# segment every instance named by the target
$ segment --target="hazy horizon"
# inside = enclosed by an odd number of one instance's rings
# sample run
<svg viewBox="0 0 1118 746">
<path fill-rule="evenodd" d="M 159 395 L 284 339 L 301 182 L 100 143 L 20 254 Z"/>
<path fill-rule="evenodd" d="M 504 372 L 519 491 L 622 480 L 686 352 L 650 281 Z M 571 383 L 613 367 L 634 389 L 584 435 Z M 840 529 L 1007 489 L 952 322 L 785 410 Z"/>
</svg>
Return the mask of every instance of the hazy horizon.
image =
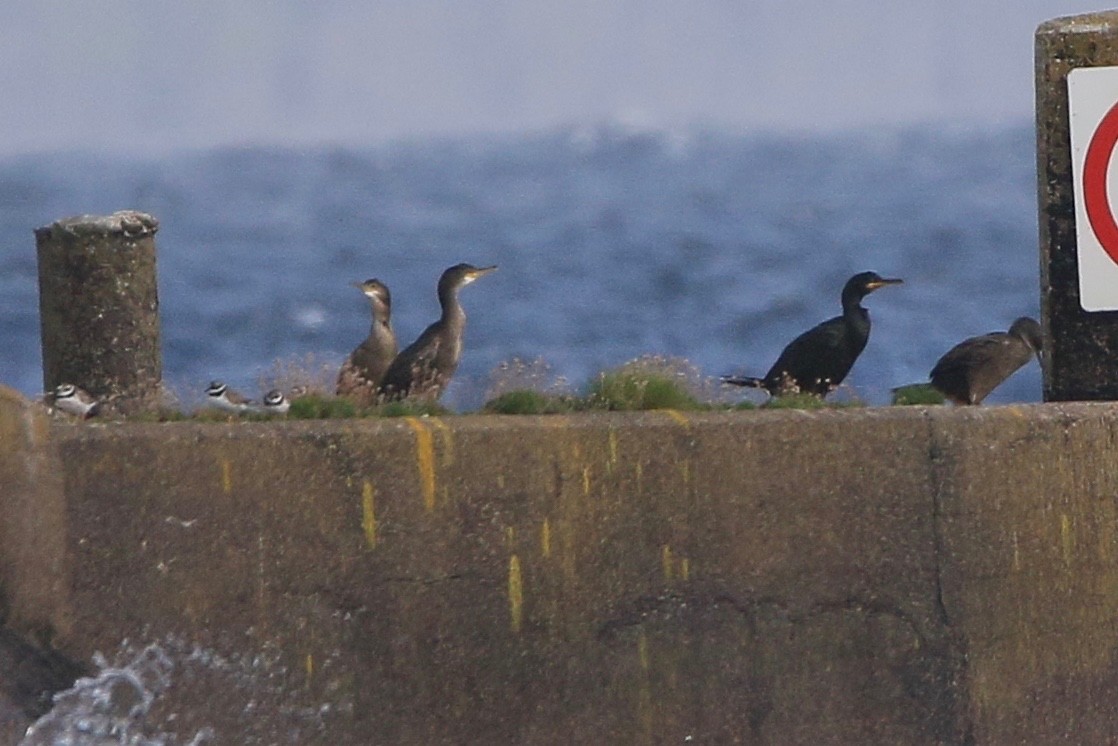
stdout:
<svg viewBox="0 0 1118 746">
<path fill-rule="evenodd" d="M 96 5 L 54 2 L 0 8 L 0 91 L 7 105 L 0 111 L 0 155 L 57 150 L 159 150 L 259 143 L 367 145 L 404 138 L 527 131 L 610 122 L 639 128 L 821 131 L 926 122 L 1000 124 L 1032 117 L 1032 31 L 1047 18 L 1092 10 L 1091 6 L 1069 0 L 881 4 L 855 0 L 842 7 L 814 0 L 780 4 L 707 0 L 684 4 L 664 0 L 548 3 L 507 0 L 479 0 L 467 8 L 445 2 L 363 3 L 329 0 L 311 6 L 293 2 L 229 4 L 206 0 L 189 4 L 110 0 Z"/>
</svg>

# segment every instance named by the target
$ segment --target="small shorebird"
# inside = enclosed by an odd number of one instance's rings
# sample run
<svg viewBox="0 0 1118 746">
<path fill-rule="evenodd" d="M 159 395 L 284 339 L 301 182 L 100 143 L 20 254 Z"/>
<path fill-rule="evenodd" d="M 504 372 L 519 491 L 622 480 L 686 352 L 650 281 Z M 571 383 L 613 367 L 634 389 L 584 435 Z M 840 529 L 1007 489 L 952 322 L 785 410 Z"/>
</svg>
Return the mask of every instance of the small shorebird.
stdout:
<svg viewBox="0 0 1118 746">
<path fill-rule="evenodd" d="M 66 413 L 85 419 L 96 415 L 100 407 L 100 401 L 84 390 L 72 384 L 62 383 L 55 388 L 53 395 L 54 406 Z"/>
<path fill-rule="evenodd" d="M 206 390 L 208 406 L 232 413 L 239 414 L 252 411 L 254 407 L 254 402 L 229 388 L 226 384 L 217 380 L 213 380 Z"/>
<path fill-rule="evenodd" d="M 290 403 L 283 393 L 277 389 L 273 389 L 264 396 L 262 410 L 263 414 L 276 415 L 284 415 L 290 410 Z"/>
</svg>

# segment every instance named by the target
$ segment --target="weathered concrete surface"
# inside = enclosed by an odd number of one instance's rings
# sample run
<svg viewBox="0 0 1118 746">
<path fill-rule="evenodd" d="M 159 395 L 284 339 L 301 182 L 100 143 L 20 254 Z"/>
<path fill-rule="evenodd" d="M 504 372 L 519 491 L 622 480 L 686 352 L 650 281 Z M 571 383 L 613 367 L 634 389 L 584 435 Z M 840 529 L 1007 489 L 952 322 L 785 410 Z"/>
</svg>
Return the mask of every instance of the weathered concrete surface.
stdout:
<svg viewBox="0 0 1118 746">
<path fill-rule="evenodd" d="M 13 743 L 32 718 L 43 712 L 52 692 L 70 686 L 82 670 L 49 649 L 57 633 L 70 633 L 71 615 L 68 607 L 70 579 L 67 564 L 67 545 L 62 473 L 49 432 L 45 409 L 28 401 L 11 389 L 0 386 L 0 575 L 0 659 L 0 743 Z"/>
<path fill-rule="evenodd" d="M 49 437 L 50 427 L 45 408 L 27 400 L 11 389 L 0 385 L 0 489 L 3 493 L 0 515 L 0 618 L 8 627 L 48 643 L 56 632 L 68 632 L 71 622 L 68 599 L 70 580 L 66 559 L 67 543 L 62 470 L 54 444 Z"/>
<path fill-rule="evenodd" d="M 1070 138 L 1067 75 L 1073 68 L 1118 65 L 1118 10 L 1049 20 L 1038 27 L 1035 37 L 1036 116 L 1042 325 L 1045 331 L 1044 399 L 1050 401 L 1118 399 L 1118 379 L 1112 373 L 1118 360 L 1118 312 L 1085 312 L 1080 304 L 1073 175 Z M 1091 231 L 1087 224 L 1078 228 Z"/>
<path fill-rule="evenodd" d="M 158 639 L 171 633 L 216 651 L 274 650 L 288 665 L 286 689 L 309 707 L 329 701 L 332 712 L 303 743 L 680 743 L 919 743 L 1102 742 L 1116 736 L 1118 577 L 1115 571 L 1118 407 L 1082 404 L 995 408 L 617 415 L 279 423 L 59 426 L 55 432 L 64 451 L 75 621 L 62 642 L 76 656 L 113 648 L 121 638 Z M 169 695 L 183 733 L 208 723 L 233 744 L 245 715 L 221 692 L 183 693 Z"/>
<path fill-rule="evenodd" d="M 61 382 L 77 385 L 103 401 L 103 410 L 127 413 L 152 409 L 160 404 L 162 367 L 154 237 L 159 221 L 144 212 L 122 211 L 106 216 L 83 215 L 57 221 L 35 230 L 38 257 L 44 386 L 49 393 Z"/>
</svg>

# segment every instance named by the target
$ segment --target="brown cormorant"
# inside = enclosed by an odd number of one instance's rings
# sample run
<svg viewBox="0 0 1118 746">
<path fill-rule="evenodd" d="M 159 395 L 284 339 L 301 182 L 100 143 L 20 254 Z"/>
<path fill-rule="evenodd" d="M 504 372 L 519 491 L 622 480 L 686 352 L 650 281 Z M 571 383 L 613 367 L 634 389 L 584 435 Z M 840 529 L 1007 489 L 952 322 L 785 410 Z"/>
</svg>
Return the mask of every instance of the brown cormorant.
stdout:
<svg viewBox="0 0 1118 746">
<path fill-rule="evenodd" d="M 994 332 L 964 340 L 941 357 L 930 373 L 930 380 L 933 386 L 956 404 L 967 405 L 979 405 L 990 392 L 1036 355 L 1039 362 L 1042 348 L 1041 326 L 1030 317 L 1021 317 L 1015 320 L 1007 332 Z"/>
<path fill-rule="evenodd" d="M 381 399 L 387 401 L 405 398 L 419 398 L 433 401 L 439 398 L 456 370 L 460 356 L 466 315 L 458 299 L 459 290 L 479 277 L 495 270 L 496 266 L 479 268 L 463 263 L 451 267 L 444 271 L 438 283 L 438 296 L 442 311 L 440 319 L 429 326 L 418 339 L 397 355 L 385 375 L 380 388 Z"/>
<path fill-rule="evenodd" d="M 336 394 L 352 399 L 363 405 L 374 404 L 379 385 L 397 353 L 397 341 L 391 326 L 391 297 L 388 287 L 377 279 L 369 279 L 362 283 L 354 283 L 370 301 L 372 320 L 368 337 L 353 350 L 343 363 L 339 371 L 336 384 Z"/>
<path fill-rule="evenodd" d="M 883 286 L 903 283 L 901 279 L 886 279 L 873 272 L 862 272 L 850 278 L 842 290 L 843 314 L 823 322 L 800 335 L 787 345 L 764 378 L 728 376 L 722 378 L 723 382 L 740 386 L 762 388 L 775 396 L 792 393 L 804 393 L 824 397 L 844 380 L 857 358 L 866 346 L 871 326 L 868 311 L 860 305 L 862 299 L 871 292 Z"/>
</svg>

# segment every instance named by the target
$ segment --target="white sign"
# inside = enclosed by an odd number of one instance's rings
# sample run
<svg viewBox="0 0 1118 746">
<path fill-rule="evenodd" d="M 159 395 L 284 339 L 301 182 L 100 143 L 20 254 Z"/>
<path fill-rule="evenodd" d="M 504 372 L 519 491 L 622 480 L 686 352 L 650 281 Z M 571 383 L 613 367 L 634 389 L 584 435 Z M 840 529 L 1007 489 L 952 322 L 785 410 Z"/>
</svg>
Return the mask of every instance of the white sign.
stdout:
<svg viewBox="0 0 1118 746">
<path fill-rule="evenodd" d="M 1114 186 L 1118 173 L 1112 166 L 1118 138 L 1118 67 L 1073 68 L 1068 75 L 1069 112 L 1075 206 L 1080 304 L 1085 311 L 1118 311 L 1118 222 L 1116 215 L 1118 188 Z"/>
</svg>

